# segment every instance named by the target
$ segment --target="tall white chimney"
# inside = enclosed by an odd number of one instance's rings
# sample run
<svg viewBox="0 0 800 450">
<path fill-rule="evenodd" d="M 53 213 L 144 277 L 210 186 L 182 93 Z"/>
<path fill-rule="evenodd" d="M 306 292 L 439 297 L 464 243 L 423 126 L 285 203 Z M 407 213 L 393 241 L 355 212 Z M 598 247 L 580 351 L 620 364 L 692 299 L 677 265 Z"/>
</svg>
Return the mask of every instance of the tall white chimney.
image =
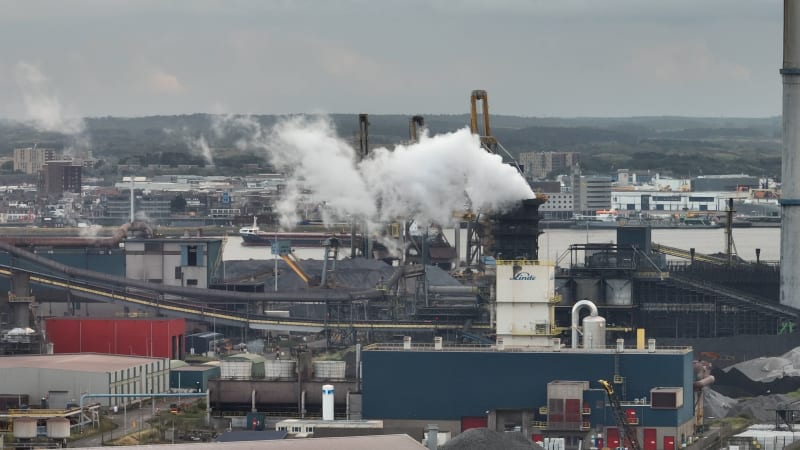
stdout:
<svg viewBox="0 0 800 450">
<path fill-rule="evenodd" d="M 133 224 L 135 220 L 135 213 L 134 208 L 135 196 L 134 194 L 135 180 L 133 176 L 131 176 L 130 200 L 130 223 Z"/>
<path fill-rule="evenodd" d="M 797 26 L 800 22 L 800 2 L 793 0 L 784 0 L 783 66 L 781 70 L 783 89 L 783 110 L 782 114 L 783 142 L 782 164 L 781 233 L 780 303 L 791 307 L 800 308 L 800 240 L 796 239 L 800 228 L 800 31 Z"/>
</svg>

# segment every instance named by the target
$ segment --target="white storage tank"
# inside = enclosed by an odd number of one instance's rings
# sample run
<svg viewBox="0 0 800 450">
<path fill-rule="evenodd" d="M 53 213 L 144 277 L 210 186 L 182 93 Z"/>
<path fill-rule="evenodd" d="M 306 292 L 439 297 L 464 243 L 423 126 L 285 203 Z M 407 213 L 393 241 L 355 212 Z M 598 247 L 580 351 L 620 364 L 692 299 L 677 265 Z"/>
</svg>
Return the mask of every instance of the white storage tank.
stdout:
<svg viewBox="0 0 800 450">
<path fill-rule="evenodd" d="M 284 378 L 292 378 L 296 377 L 296 361 L 292 360 L 265 360 L 265 377 L 269 379 Z"/>
<path fill-rule="evenodd" d="M 251 378 L 252 368 L 252 361 L 230 360 L 226 360 L 221 362 L 221 378 L 226 379 L 247 379 Z"/>
<path fill-rule="evenodd" d="M 631 280 L 627 279 L 608 279 L 605 281 L 606 285 L 605 292 L 606 304 L 610 305 L 625 306 L 632 304 L 632 287 Z"/>
<path fill-rule="evenodd" d="M 326 380 L 330 379 L 337 380 L 345 379 L 346 365 L 345 361 L 313 361 L 313 368 L 314 378 Z"/>
<path fill-rule="evenodd" d="M 13 434 L 15 438 L 20 439 L 33 439 L 37 437 L 37 420 L 30 418 L 16 418 L 13 422 Z"/>
<path fill-rule="evenodd" d="M 606 320 L 600 316 L 588 316 L 583 319 L 583 348 L 604 348 L 606 344 Z"/>
<path fill-rule="evenodd" d="M 327 384 L 322 386 L 322 419 L 330 421 L 334 420 L 334 386 Z"/>
<path fill-rule="evenodd" d="M 47 437 L 53 439 L 65 439 L 70 437 L 70 423 L 69 419 L 63 418 L 52 418 L 47 420 Z"/>
</svg>

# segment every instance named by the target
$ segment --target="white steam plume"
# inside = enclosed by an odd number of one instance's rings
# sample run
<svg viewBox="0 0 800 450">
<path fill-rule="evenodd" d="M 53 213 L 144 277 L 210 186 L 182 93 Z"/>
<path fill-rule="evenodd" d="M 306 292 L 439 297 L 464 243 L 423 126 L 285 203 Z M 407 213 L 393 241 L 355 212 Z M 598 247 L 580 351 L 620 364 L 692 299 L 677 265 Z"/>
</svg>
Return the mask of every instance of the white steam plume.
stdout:
<svg viewBox="0 0 800 450">
<path fill-rule="evenodd" d="M 92 224 L 87 227 L 79 229 L 79 237 L 96 237 L 103 229 L 101 225 Z"/>
<path fill-rule="evenodd" d="M 294 116 L 279 122 L 269 131 L 250 117 L 226 117 L 223 124 L 216 128 L 218 132 L 235 131 L 244 136 L 236 144 L 241 149 L 255 148 L 265 150 L 274 168 L 287 174 L 287 188 L 278 204 L 282 227 L 291 228 L 298 220 L 297 206 L 302 192 L 311 191 L 315 201 L 325 203 L 325 221 L 355 218 L 372 223 L 383 223 L 401 218 L 412 217 L 421 222 L 452 223 L 454 212 L 463 210 L 467 202 L 477 210 L 501 212 L 520 200 L 534 197 L 534 193 L 516 169 L 503 163 L 501 157 L 483 151 L 478 138 L 467 129 L 435 136 L 422 135 L 418 143 L 397 146 L 392 150 L 377 147 L 367 158 L 359 161 L 356 150 L 338 135 L 328 117 Z"/>
<path fill-rule="evenodd" d="M 192 152 L 196 152 L 200 153 L 203 157 L 207 165 L 213 165 L 214 163 L 213 159 L 212 152 L 208 144 L 204 135 L 202 135 L 198 138 L 194 139 L 189 139 L 187 143 Z"/>
<path fill-rule="evenodd" d="M 198 154 L 202 156 L 206 164 L 210 166 L 214 164 L 212 151 L 204 135 L 202 134 L 196 138 L 191 136 L 188 127 L 184 127 L 180 130 L 176 130 L 171 128 L 164 128 L 162 131 L 165 135 L 170 136 L 177 135 L 181 138 L 192 154 Z"/>
<path fill-rule="evenodd" d="M 68 135 L 72 138 L 66 145 L 64 151 L 65 157 L 83 157 L 86 150 L 90 148 L 91 144 L 86 132 L 86 128 L 84 120 L 78 117 L 67 117 L 59 100 L 50 90 L 47 78 L 38 67 L 22 60 L 15 65 L 15 79 L 21 91 L 25 107 L 25 116 L 39 131 L 56 132 Z"/>
</svg>

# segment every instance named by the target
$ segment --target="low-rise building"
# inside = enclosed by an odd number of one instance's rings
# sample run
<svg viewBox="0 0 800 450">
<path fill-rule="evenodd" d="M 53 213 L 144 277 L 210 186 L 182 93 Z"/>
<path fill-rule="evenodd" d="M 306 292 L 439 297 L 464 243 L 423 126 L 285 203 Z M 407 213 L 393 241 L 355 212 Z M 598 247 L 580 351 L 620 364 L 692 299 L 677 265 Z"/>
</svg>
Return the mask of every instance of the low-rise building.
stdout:
<svg viewBox="0 0 800 450">
<path fill-rule="evenodd" d="M 219 275 L 221 259 L 221 252 L 222 240 L 218 238 L 185 237 L 183 238 L 146 239 L 129 239 L 126 243 L 126 277 L 133 279 L 174 286 L 196 287 L 204 289 L 214 282 Z"/>
<path fill-rule="evenodd" d="M 47 399 L 47 407 L 54 409 L 64 409 L 68 404 L 78 404 L 83 394 L 113 394 L 158 393 L 167 392 L 169 387 L 169 359 L 85 353 L 86 354 L 65 354 L 10 356 L 0 357 L 0 370 L 3 374 L 0 384 L 0 389 L 3 393 L 26 395 L 33 399 Z M 125 405 L 141 402 L 144 398 L 116 398 L 91 399 L 108 406 Z"/>
</svg>

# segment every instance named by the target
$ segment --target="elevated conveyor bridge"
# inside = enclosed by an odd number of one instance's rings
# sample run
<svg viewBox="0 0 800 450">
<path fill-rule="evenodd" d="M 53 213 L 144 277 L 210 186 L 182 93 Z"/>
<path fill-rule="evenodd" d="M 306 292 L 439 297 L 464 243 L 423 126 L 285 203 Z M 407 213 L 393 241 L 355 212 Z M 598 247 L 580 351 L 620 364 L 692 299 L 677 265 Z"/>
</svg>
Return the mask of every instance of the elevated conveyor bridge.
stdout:
<svg viewBox="0 0 800 450">
<path fill-rule="evenodd" d="M 161 285 L 68 266 L 0 242 L 0 250 L 14 255 L 9 264 L 0 264 L 0 276 L 7 277 L 20 273 L 27 274 L 31 284 L 67 291 L 76 297 L 152 311 L 156 314 L 202 321 L 214 320 L 222 324 L 254 329 L 317 332 L 328 329 L 342 329 L 383 331 L 424 330 L 461 330 L 465 328 L 463 323 L 446 323 L 435 321 L 405 320 L 333 320 L 302 318 L 279 318 L 249 312 L 252 306 L 264 303 L 346 304 L 366 300 L 383 300 L 387 294 L 385 290 L 373 290 L 344 292 L 319 289 L 301 292 L 276 293 L 270 292 L 255 294 Z M 391 285 L 405 274 L 402 266 L 386 284 Z M 489 324 L 471 324 L 470 330 L 489 330 Z M 226 306 L 234 306 L 246 305 L 245 311 L 227 310 Z"/>
<path fill-rule="evenodd" d="M 717 265 L 725 265 L 729 264 L 728 258 L 724 258 L 695 252 L 693 255 L 691 251 L 654 243 L 651 246 L 652 251 L 670 256 L 701 262 Z"/>
</svg>

